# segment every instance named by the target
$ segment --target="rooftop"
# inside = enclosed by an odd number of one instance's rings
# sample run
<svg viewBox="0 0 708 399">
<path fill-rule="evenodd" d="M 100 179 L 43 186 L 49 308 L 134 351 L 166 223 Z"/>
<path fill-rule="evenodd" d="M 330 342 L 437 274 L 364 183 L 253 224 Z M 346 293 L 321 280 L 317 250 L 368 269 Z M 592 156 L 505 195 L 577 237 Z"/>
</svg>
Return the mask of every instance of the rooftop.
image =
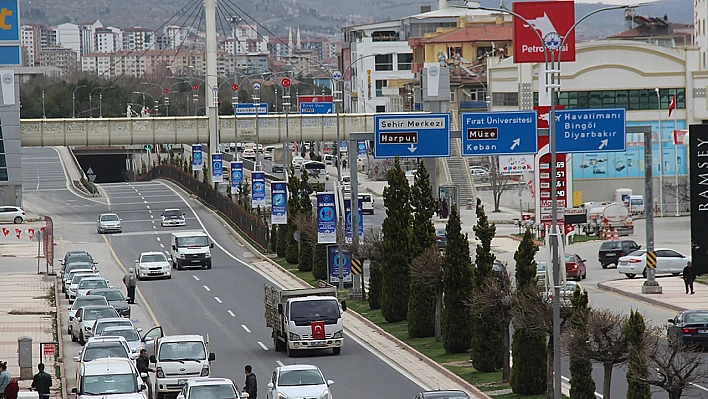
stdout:
<svg viewBox="0 0 708 399">
<path fill-rule="evenodd" d="M 431 38 L 424 38 L 420 41 L 425 44 L 463 42 L 476 42 L 481 41 L 485 42 L 494 41 L 509 41 L 513 39 L 512 24 L 506 25 L 493 25 L 471 26 L 464 27 L 451 32 L 440 34 Z"/>
</svg>

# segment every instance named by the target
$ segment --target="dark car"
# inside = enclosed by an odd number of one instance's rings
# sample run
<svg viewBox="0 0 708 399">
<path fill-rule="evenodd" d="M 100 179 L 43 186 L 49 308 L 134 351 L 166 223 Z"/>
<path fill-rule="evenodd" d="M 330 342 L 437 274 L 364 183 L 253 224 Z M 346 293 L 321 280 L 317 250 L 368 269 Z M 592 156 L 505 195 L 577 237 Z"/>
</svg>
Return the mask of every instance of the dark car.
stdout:
<svg viewBox="0 0 708 399">
<path fill-rule="evenodd" d="M 674 318 L 668 320 L 669 324 L 667 331 L 667 340 L 670 345 L 674 345 L 680 342 L 690 345 L 699 345 L 704 346 L 708 345 L 708 311 L 704 310 L 687 310 L 678 313 Z"/>
<path fill-rule="evenodd" d="M 105 288 L 103 289 L 96 289 L 89 291 L 88 295 L 95 295 L 105 297 L 108 302 L 108 304 L 112 306 L 121 317 L 130 318 L 131 310 L 126 298 L 120 290 L 112 288 Z"/>
<path fill-rule="evenodd" d="M 439 249 L 443 249 L 447 246 L 446 228 L 442 227 L 438 227 L 437 229 L 436 227 L 436 242 Z"/>
<path fill-rule="evenodd" d="M 436 391 L 425 391 L 418 394 L 415 399 L 470 399 L 466 392 L 458 390 L 438 390 Z"/>
<path fill-rule="evenodd" d="M 62 269 L 60 272 L 60 278 L 63 273 L 63 269 L 67 264 L 75 262 L 84 262 L 91 263 L 95 264 L 93 257 L 87 251 L 81 250 L 72 250 L 66 252 L 64 256 L 60 262 Z"/>
<path fill-rule="evenodd" d="M 571 254 L 565 253 L 565 259 L 566 275 L 568 279 L 574 278 L 579 281 L 587 277 L 587 272 L 585 262 L 586 261 L 576 254 Z"/>
<path fill-rule="evenodd" d="M 611 240 L 602 242 L 598 254 L 598 260 L 604 270 L 611 264 L 617 265 L 620 257 L 626 256 L 642 247 L 632 240 Z"/>
</svg>

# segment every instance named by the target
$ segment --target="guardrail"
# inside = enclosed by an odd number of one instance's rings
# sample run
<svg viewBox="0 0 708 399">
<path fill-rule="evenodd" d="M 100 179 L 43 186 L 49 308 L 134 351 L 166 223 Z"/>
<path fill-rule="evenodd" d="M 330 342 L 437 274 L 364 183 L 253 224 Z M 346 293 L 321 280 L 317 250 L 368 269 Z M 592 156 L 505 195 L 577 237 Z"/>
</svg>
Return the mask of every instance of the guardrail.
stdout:
<svg viewBox="0 0 708 399">
<path fill-rule="evenodd" d="M 264 250 L 269 249 L 270 232 L 268 227 L 265 223 L 230 199 L 212 188 L 207 186 L 202 182 L 186 173 L 182 170 L 174 166 L 168 165 L 157 165 L 151 169 L 144 175 L 139 178 L 138 181 L 145 181 L 159 178 L 168 179 L 174 181 L 218 211 L 234 224 L 241 231 L 254 242 Z"/>
</svg>

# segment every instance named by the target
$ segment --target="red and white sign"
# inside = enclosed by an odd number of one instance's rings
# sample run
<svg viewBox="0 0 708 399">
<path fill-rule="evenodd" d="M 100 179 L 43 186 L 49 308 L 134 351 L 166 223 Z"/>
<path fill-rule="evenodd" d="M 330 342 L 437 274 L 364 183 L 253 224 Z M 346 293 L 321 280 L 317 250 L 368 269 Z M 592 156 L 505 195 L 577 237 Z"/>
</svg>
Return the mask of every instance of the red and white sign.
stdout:
<svg viewBox="0 0 708 399">
<path fill-rule="evenodd" d="M 676 145 L 682 145 L 687 144 L 686 139 L 687 133 L 688 135 L 688 130 L 673 130 L 673 144 Z"/>
<path fill-rule="evenodd" d="M 56 348 L 55 344 L 51 343 L 46 343 L 44 344 L 43 345 L 43 354 L 46 356 L 54 356 L 56 353 Z"/>
<path fill-rule="evenodd" d="M 324 95 L 302 95 L 298 96 L 298 110 L 300 106 L 300 103 L 307 102 L 333 102 L 333 98 L 330 94 L 330 96 Z"/>
<path fill-rule="evenodd" d="M 290 86 L 291 84 L 291 83 L 290 79 L 286 77 L 281 80 L 281 85 L 286 88 Z"/>
<path fill-rule="evenodd" d="M 603 218 L 608 222 L 612 224 L 618 223 L 622 223 L 626 221 L 628 216 L 628 210 L 625 206 L 618 204 L 611 204 L 606 207 L 603 212 Z"/>
<path fill-rule="evenodd" d="M 551 53 L 554 53 L 554 59 L 562 61 L 576 61 L 575 40 L 575 31 L 568 32 L 575 22 L 574 1 L 532 1 L 530 2 L 513 2 L 513 11 L 523 17 L 529 24 L 518 18 L 514 18 L 513 27 L 514 55 L 514 63 L 536 63 L 545 61 L 544 53 L 548 47 L 549 62 L 551 59 Z M 554 45 L 558 47 L 565 38 L 563 48 L 552 51 Z M 543 42 L 539 40 L 539 35 Z"/>
<path fill-rule="evenodd" d="M 326 339 L 325 326 L 325 325 L 323 321 L 319 321 L 315 322 L 311 322 L 311 327 L 312 339 Z"/>
<path fill-rule="evenodd" d="M 534 110 L 537 111 L 537 127 L 540 129 L 545 129 L 549 128 L 549 120 L 550 106 L 534 106 Z M 565 109 L 565 105 L 556 105 L 555 108 L 557 110 L 561 110 Z"/>
<path fill-rule="evenodd" d="M 531 219 L 531 215 L 527 214 L 523 214 L 522 217 L 522 221 L 530 221 Z"/>
<path fill-rule="evenodd" d="M 571 233 L 575 230 L 575 226 L 573 225 L 565 225 L 565 235 L 567 235 Z"/>
<path fill-rule="evenodd" d="M 237 91 L 239 87 L 238 84 L 232 84 L 231 89 L 232 87 L 232 91 Z"/>
<path fill-rule="evenodd" d="M 540 209 L 537 209 L 539 216 L 539 222 L 550 227 L 552 220 L 552 204 L 551 170 L 551 155 L 547 153 L 540 157 L 538 170 L 539 184 Z M 564 223 L 564 213 L 568 197 L 566 183 L 566 154 L 560 154 L 556 153 L 556 192 L 557 218 L 559 226 Z M 538 141 L 538 146 L 539 150 L 548 145 L 549 136 L 539 136 Z"/>
</svg>

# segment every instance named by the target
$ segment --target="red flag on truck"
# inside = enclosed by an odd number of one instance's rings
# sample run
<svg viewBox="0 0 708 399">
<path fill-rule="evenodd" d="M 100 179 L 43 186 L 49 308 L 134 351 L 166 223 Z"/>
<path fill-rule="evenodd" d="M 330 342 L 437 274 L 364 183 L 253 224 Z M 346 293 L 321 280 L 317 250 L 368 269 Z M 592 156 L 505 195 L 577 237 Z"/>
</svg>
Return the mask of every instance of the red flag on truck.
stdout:
<svg viewBox="0 0 708 399">
<path fill-rule="evenodd" d="M 317 322 L 311 322 L 311 325 L 312 339 L 325 339 L 326 337 L 325 329 L 325 325 L 323 321 L 319 321 Z"/>
</svg>

